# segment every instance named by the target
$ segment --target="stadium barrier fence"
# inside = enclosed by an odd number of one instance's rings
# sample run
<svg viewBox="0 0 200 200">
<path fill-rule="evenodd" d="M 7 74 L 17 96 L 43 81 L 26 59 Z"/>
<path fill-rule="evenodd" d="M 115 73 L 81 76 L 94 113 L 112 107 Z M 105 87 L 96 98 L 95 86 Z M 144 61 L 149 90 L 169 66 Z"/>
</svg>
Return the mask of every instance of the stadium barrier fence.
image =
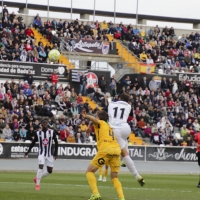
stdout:
<svg viewBox="0 0 200 200">
<path fill-rule="evenodd" d="M 182 146 L 180 147 L 158 146 L 129 146 L 129 152 L 132 159 L 138 161 L 158 161 L 156 162 L 162 161 L 185 162 L 196 162 L 197 160 L 196 151 L 196 147 L 186 147 Z M 59 143 L 58 152 L 58 159 L 73 159 L 90 160 L 96 155 L 97 151 L 96 145 L 88 144 L 65 144 Z M 10 142 L 2 142 L 0 145 L 0 159 L 20 158 L 24 157 L 24 153 L 27 152 L 30 143 Z M 39 149 L 37 144 L 35 147 L 33 147 L 28 157 L 31 158 L 37 158 L 38 153 Z"/>
</svg>

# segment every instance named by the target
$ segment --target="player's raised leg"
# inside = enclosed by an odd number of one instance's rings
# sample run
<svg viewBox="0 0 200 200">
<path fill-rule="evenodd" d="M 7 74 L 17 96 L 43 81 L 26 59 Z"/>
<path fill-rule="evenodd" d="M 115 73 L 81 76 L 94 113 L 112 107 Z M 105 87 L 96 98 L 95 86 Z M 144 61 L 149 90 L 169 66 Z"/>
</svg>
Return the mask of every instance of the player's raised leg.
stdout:
<svg viewBox="0 0 200 200">
<path fill-rule="evenodd" d="M 121 153 L 123 160 L 125 164 L 129 170 L 134 176 L 135 178 L 142 187 L 145 183 L 144 179 L 139 174 L 135 166 L 134 162 L 131 158 L 128 152 L 128 146 L 127 139 L 126 139 L 129 135 L 131 131 L 129 126 L 128 126 L 121 129 L 113 129 L 114 133 L 119 144 L 121 149 Z"/>
<path fill-rule="evenodd" d="M 101 197 L 98 190 L 97 186 L 97 182 L 96 178 L 94 174 L 98 169 L 98 167 L 94 166 L 91 164 L 88 167 L 87 172 L 86 170 L 86 175 L 88 182 L 89 185 L 92 191 L 92 195 L 91 196 L 88 200 L 101 200 Z"/>
</svg>

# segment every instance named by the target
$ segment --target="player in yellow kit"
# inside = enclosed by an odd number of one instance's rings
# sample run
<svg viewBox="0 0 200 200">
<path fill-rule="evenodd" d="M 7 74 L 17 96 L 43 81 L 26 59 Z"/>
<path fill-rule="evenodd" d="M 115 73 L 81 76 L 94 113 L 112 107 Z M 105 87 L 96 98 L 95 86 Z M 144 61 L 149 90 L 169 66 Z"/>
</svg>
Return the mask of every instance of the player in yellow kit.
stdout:
<svg viewBox="0 0 200 200">
<path fill-rule="evenodd" d="M 120 160 L 121 150 L 118 143 L 117 142 L 110 126 L 107 122 L 108 120 L 108 114 L 104 111 L 98 111 L 96 116 L 95 117 L 88 115 L 86 115 L 85 111 L 83 111 L 82 116 L 87 119 L 88 119 L 93 122 L 96 136 L 98 152 L 91 162 L 87 169 L 86 176 L 89 184 L 92 191 L 92 194 L 89 200 L 101 200 L 101 196 L 100 195 L 97 186 L 97 181 L 94 174 L 99 168 L 105 165 L 109 165 L 111 170 L 111 176 L 112 182 L 114 186 L 119 197 L 119 200 L 125 200 L 124 197 L 122 187 L 120 182 L 118 179 L 118 174 L 120 167 Z"/>
</svg>

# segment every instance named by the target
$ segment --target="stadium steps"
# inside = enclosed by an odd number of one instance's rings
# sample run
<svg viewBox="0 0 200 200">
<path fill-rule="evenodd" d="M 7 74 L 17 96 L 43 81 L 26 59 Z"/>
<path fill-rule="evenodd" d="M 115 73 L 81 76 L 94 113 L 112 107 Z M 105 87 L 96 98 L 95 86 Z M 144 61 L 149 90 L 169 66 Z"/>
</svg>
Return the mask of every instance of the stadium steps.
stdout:
<svg viewBox="0 0 200 200">
<path fill-rule="evenodd" d="M 138 137 L 137 138 L 133 132 L 131 132 L 131 134 L 129 136 L 129 141 L 134 145 L 143 145 L 144 143 L 142 139 Z"/>
<path fill-rule="evenodd" d="M 118 55 L 121 56 L 122 60 L 126 63 L 127 63 L 127 67 L 128 67 L 135 71 L 136 72 L 140 72 L 140 63 L 137 57 L 135 56 L 124 47 L 118 40 L 114 39 L 113 35 L 107 34 L 107 36 L 110 42 L 111 41 L 115 41 L 116 43 L 116 47 L 118 50 Z"/>
<path fill-rule="evenodd" d="M 97 104 L 88 97 L 84 96 L 82 97 L 83 99 L 84 104 L 85 103 L 87 99 L 89 104 L 93 110 L 97 107 L 95 106 L 98 106 L 98 104 Z M 99 107 L 100 110 L 103 108 Z"/>
<path fill-rule="evenodd" d="M 48 43 L 52 48 L 52 46 L 48 40 L 43 36 L 41 36 L 43 35 L 39 33 L 36 29 L 32 28 L 33 33 L 34 31 L 35 39 L 35 45 L 36 43 L 36 46 L 42 37 L 42 41 L 45 47 Z M 62 54 L 60 56 L 60 60 L 62 60 L 64 65 L 68 66 L 67 67 L 67 70 L 72 69 L 73 69 L 76 67 L 71 63 L 70 62 L 67 58 L 67 57 Z"/>
</svg>

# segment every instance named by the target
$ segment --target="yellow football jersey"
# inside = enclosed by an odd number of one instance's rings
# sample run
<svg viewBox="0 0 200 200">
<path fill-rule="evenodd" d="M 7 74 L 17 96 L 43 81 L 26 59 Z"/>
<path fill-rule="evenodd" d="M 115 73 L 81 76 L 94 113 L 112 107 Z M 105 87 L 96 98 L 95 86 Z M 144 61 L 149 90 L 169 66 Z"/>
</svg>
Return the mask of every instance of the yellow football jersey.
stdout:
<svg viewBox="0 0 200 200">
<path fill-rule="evenodd" d="M 108 147 L 113 147 L 111 148 L 119 147 L 119 144 L 117 142 L 112 129 L 111 128 L 109 124 L 102 120 L 99 120 L 99 124 L 98 125 L 94 125 L 95 133 L 96 134 L 97 146 L 98 150 L 100 150 L 104 149 Z"/>
</svg>

